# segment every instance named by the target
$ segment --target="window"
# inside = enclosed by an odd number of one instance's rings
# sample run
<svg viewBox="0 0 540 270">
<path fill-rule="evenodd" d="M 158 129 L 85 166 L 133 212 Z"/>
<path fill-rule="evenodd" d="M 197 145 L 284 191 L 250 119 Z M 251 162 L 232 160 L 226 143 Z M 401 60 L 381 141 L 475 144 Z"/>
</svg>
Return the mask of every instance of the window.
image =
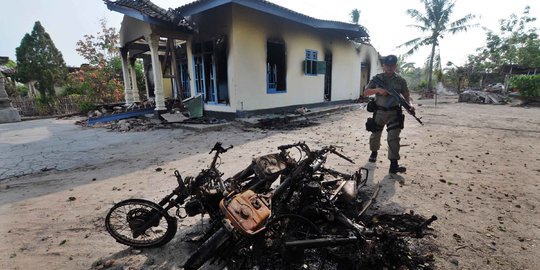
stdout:
<svg viewBox="0 0 540 270">
<path fill-rule="evenodd" d="M 267 41 L 267 62 L 266 73 L 267 89 L 267 93 L 282 93 L 286 92 L 286 59 L 285 46 L 283 43 L 271 41 Z"/>
<path fill-rule="evenodd" d="M 311 75 L 315 76 L 318 74 L 317 65 L 318 56 L 318 52 L 314 50 L 306 50 L 305 66 L 304 70 L 306 75 Z"/>
</svg>

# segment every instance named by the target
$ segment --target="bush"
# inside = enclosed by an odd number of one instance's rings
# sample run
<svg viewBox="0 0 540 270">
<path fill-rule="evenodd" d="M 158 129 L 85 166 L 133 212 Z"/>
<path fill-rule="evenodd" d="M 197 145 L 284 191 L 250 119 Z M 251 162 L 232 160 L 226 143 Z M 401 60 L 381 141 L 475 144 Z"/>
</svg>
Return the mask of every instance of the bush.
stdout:
<svg viewBox="0 0 540 270">
<path fill-rule="evenodd" d="M 17 84 L 17 93 L 19 93 L 19 96 L 25 97 L 28 96 L 28 85 L 24 84 Z"/>
<path fill-rule="evenodd" d="M 90 101 L 81 101 L 79 104 L 80 111 L 84 113 L 86 113 L 90 111 L 95 110 L 96 106 L 94 102 Z"/>
<path fill-rule="evenodd" d="M 521 75 L 512 77 L 509 82 L 511 87 L 518 89 L 521 96 L 530 97 L 540 97 L 540 74 L 538 75 Z"/>
</svg>

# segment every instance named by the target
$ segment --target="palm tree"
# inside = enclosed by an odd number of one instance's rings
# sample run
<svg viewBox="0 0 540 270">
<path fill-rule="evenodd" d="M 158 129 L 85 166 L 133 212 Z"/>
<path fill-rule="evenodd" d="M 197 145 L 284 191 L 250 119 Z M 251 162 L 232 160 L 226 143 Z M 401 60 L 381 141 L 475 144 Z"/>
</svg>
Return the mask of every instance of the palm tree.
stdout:
<svg viewBox="0 0 540 270">
<path fill-rule="evenodd" d="M 396 71 L 399 73 L 403 73 L 408 72 L 414 69 L 415 67 L 413 62 L 406 62 L 406 60 L 404 56 L 400 55 L 398 57 L 397 67 Z"/>
<path fill-rule="evenodd" d="M 408 26 L 415 28 L 427 34 L 426 36 L 415 38 L 397 47 L 409 47 L 409 51 L 406 52 L 405 55 L 411 55 L 421 47 L 426 46 L 431 46 L 431 53 L 429 57 L 428 78 L 428 90 L 432 91 L 432 78 L 434 59 L 437 53 L 436 49 L 439 45 L 439 39 L 442 39 L 447 33 L 454 34 L 462 31 L 466 31 L 473 27 L 477 26 L 477 24 L 473 25 L 468 24 L 472 19 L 476 18 L 476 15 L 468 14 L 460 19 L 450 22 L 450 15 L 452 14 L 455 2 L 451 0 L 419 0 L 424 4 L 425 14 L 415 9 L 409 9 L 405 12 L 412 17 L 418 24 L 410 25 Z"/>
<path fill-rule="evenodd" d="M 358 24 L 359 22 L 360 14 L 360 10 L 356 9 L 353 9 L 350 14 L 351 18 L 351 22 L 355 24 Z"/>
</svg>

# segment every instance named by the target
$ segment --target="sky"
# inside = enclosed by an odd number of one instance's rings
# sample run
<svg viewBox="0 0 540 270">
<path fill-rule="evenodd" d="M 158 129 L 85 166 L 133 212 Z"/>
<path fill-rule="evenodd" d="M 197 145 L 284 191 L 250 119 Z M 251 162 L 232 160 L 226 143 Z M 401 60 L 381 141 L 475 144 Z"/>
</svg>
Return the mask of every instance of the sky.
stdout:
<svg viewBox="0 0 540 270">
<path fill-rule="evenodd" d="M 2 0 L 2 14 L 0 18 L 0 56 L 6 56 L 15 61 L 15 50 L 26 33 L 31 33 L 35 21 L 40 21 L 53 40 L 57 48 L 62 52 L 65 62 L 70 66 L 79 66 L 86 61 L 75 51 L 77 41 L 82 39 L 85 34 L 95 34 L 100 31 L 99 19 L 105 18 L 109 26 L 119 28 L 123 15 L 109 10 L 102 0 Z M 329 0 L 271 0 L 269 1 L 300 13 L 320 19 L 350 22 L 350 11 L 356 8 L 360 10 L 360 24 L 367 28 L 373 45 L 381 55 L 394 54 L 399 55 L 404 53 L 406 49 L 396 47 L 407 41 L 423 35 L 407 25 L 416 23 L 406 13 L 407 9 L 423 10 L 420 0 L 379 0 L 375 1 Z M 442 63 L 451 61 L 458 65 L 464 64 L 469 54 L 474 54 L 477 48 L 484 46 L 486 37 L 483 26 L 498 33 L 499 20 L 509 18 L 512 13 L 520 16 L 527 5 L 531 7 L 532 17 L 540 13 L 540 1 L 526 0 L 499 1 L 491 0 L 455 0 L 455 6 L 451 21 L 457 20 L 470 13 L 478 16 L 474 23 L 481 25 L 464 33 L 445 36 L 440 43 Z M 151 0 L 157 5 L 166 9 L 173 8 L 192 2 L 194 0 Z M 406 61 L 416 63 L 416 66 L 422 66 L 429 54 L 429 49 L 425 48 L 410 56 Z M 536 21 L 536 26 L 540 28 L 540 21 Z"/>
</svg>

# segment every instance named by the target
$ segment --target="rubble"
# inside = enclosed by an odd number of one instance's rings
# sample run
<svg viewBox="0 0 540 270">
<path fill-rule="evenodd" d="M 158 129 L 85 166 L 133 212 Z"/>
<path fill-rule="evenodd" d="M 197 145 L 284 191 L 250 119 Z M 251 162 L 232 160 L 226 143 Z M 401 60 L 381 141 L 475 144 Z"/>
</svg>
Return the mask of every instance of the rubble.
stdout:
<svg viewBox="0 0 540 270">
<path fill-rule="evenodd" d="M 489 92 L 473 90 L 466 90 L 459 95 L 458 102 L 476 103 L 485 104 L 506 104 L 508 99 L 509 98 L 505 95 L 494 92 Z M 489 88 L 492 89 L 498 89 L 496 88 Z"/>
<path fill-rule="evenodd" d="M 84 127 L 103 128 L 109 129 L 113 131 L 124 132 L 139 132 L 153 130 L 159 127 L 165 126 L 160 120 L 148 118 L 143 116 L 142 117 L 138 117 L 107 122 L 108 123 L 99 123 L 92 125 L 88 125 L 86 120 L 78 121 L 75 123 Z"/>
</svg>

